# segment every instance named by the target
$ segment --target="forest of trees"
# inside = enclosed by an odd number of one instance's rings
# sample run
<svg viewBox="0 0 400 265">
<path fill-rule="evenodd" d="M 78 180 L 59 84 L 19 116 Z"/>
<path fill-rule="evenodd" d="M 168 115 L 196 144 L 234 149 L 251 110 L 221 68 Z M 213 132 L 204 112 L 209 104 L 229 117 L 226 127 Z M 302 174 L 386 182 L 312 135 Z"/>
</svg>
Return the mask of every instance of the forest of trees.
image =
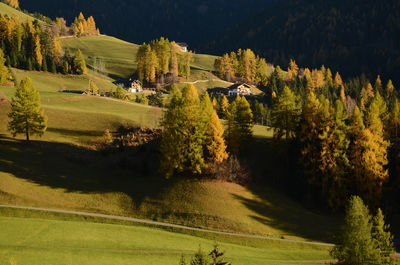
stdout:
<svg viewBox="0 0 400 265">
<path fill-rule="evenodd" d="M 189 85 L 181 91 L 174 86 L 171 91 L 169 103 L 162 124 L 163 128 L 162 139 L 160 148 L 161 152 L 161 173 L 168 178 L 177 173 L 188 173 L 200 176 L 202 175 L 213 174 L 213 170 L 217 167 L 224 168 L 228 165 L 224 164 L 228 159 L 228 151 L 234 159 L 252 138 L 252 112 L 249 104 L 244 97 L 237 97 L 235 101 L 227 107 L 226 112 L 228 119 L 228 124 L 225 132 L 212 102 L 206 92 L 200 100 L 194 85 Z"/>
<path fill-rule="evenodd" d="M 72 56 L 68 50 L 63 51 L 57 35 L 53 34 L 52 30 L 46 25 L 37 20 L 33 21 L 29 19 L 24 23 L 20 21 L 17 17 L 11 18 L 0 15 L 0 44 L 5 56 L 7 66 L 23 69 L 30 70 L 46 71 L 56 73 L 58 72 L 66 74 L 82 74 L 86 73 L 86 64 L 83 55 L 79 50 Z"/>
<path fill-rule="evenodd" d="M 340 71 L 345 78 L 350 78 L 365 73 L 369 79 L 375 78 L 379 73 L 383 74 L 381 79 L 386 80 L 392 78 L 395 84 L 400 84 L 400 57 L 399 53 L 400 41 L 399 34 L 400 24 L 399 15 L 400 3 L 396 0 L 376 1 L 372 0 L 336 1 L 314 0 L 290 0 L 286 1 L 278 1 L 274 6 L 269 7 L 231 27 L 202 49 L 210 53 L 221 54 L 227 50 L 235 50 L 241 47 L 249 47 L 275 65 L 287 66 L 290 59 L 294 58 L 301 66 L 318 67 L 323 64 L 328 65 L 336 71 Z"/>
<path fill-rule="evenodd" d="M 263 100 L 269 108 L 270 122 L 274 132 L 274 139 L 283 141 L 297 151 L 287 155 L 296 162 L 296 170 L 304 177 L 299 181 L 310 188 L 310 193 L 326 207 L 333 209 L 343 208 L 347 198 L 351 195 L 359 195 L 370 207 L 377 208 L 383 201 L 400 189 L 399 166 L 400 149 L 398 129 L 399 125 L 400 109 L 397 91 L 390 80 L 384 85 L 379 76 L 373 84 L 364 76 L 344 82 L 338 72 L 334 76 L 330 69 L 324 67 L 312 70 L 299 68 L 292 59 L 288 72 L 282 71 L 279 67 L 275 68 L 272 74 L 268 77 L 267 84 L 263 89 L 266 94 Z"/>
<path fill-rule="evenodd" d="M 192 61 L 192 54 L 190 51 L 186 52 L 180 52 L 178 45 L 173 41 L 171 42 L 167 39 L 161 38 L 158 40 L 153 40 L 148 44 L 144 43 L 140 46 L 136 56 L 137 64 L 137 75 L 140 80 L 150 83 L 159 83 L 164 84 L 166 80 L 166 75 L 171 73 L 173 83 L 177 80 L 178 76 L 186 77 L 186 78 L 190 77 L 190 64 Z"/>
<path fill-rule="evenodd" d="M 267 65 L 266 60 L 255 55 L 253 51 L 249 49 L 243 50 L 239 49 L 236 53 L 234 52 L 224 54 L 221 58 L 216 59 L 214 67 L 216 72 L 219 77 L 225 80 L 230 81 L 234 81 L 238 78 L 245 79 L 247 82 L 265 85 L 267 80 L 268 73 L 268 69 L 273 67 Z"/>
</svg>

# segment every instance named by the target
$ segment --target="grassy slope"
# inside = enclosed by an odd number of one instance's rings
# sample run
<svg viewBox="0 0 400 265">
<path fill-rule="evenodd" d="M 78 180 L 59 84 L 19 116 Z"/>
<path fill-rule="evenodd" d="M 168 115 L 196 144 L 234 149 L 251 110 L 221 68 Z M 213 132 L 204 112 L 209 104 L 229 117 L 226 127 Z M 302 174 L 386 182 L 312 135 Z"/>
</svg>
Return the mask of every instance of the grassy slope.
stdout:
<svg viewBox="0 0 400 265">
<path fill-rule="evenodd" d="M 8 139 L 10 136 L 6 130 L 6 114 L 9 110 L 8 104 L 0 104 L 0 132 L 3 136 L 1 143 L 0 168 L 0 201 L 6 203 L 82 210 L 141 217 L 172 222 L 219 229 L 293 238 L 318 239 L 326 239 L 336 226 L 335 221 L 330 229 L 326 230 L 322 227 L 330 222 L 328 217 L 320 216 L 307 211 L 299 205 L 268 189 L 256 192 L 234 184 L 213 182 L 174 182 L 152 177 L 145 177 L 131 170 L 114 170 L 107 158 L 93 152 L 81 153 L 81 149 L 72 144 L 84 145 L 102 135 L 105 129 L 115 127 L 119 124 L 136 123 L 154 127 L 156 121 L 161 115 L 161 110 L 143 105 L 98 97 L 84 96 L 57 92 L 61 84 L 73 88 L 75 84 L 87 83 L 85 78 L 50 74 L 37 72 L 29 73 L 40 92 L 44 109 L 49 118 L 47 131 L 38 147 L 40 151 L 30 148 Z M 265 137 L 269 132 L 263 127 L 256 127 L 256 135 Z M 0 89 L 9 98 L 14 92 L 14 87 L 4 87 Z M 312 220 L 319 220 L 320 228 L 311 228 L 307 225 Z M 22 71 L 16 71 L 19 79 L 28 74 Z M 148 161 L 149 166 L 155 162 Z"/>
<path fill-rule="evenodd" d="M 0 217 L 0 238 L 7 238 L 12 239 L 6 245 L 0 244 L 0 264 L 6 264 L 12 258 L 19 264 L 66 264 L 177 264 L 182 254 L 188 259 L 198 249 L 199 243 L 207 252 L 215 244 L 214 240 L 176 233 L 148 227 L 104 224 L 85 222 L 14 218 L 16 217 Z M 296 264 L 295 260 L 308 260 L 329 259 L 327 249 L 314 247 L 302 246 L 295 248 L 291 245 L 282 244 L 265 248 L 257 248 L 218 241 L 222 250 L 226 251 L 227 259 L 235 264 L 276 264 L 276 260 L 289 260 L 278 264 Z"/>
<path fill-rule="evenodd" d="M 47 131 L 41 141 L 29 146 L 10 139 L 6 127 L 8 104 L 0 104 L 0 203 L 28 205 L 81 210 L 139 217 L 195 226 L 289 238 L 320 240 L 328 240 L 337 226 L 336 220 L 310 212 L 281 194 L 270 189 L 252 190 L 234 184 L 209 181 L 167 181 L 158 177 L 141 176 L 135 169 L 116 169 L 108 158 L 88 149 L 82 149 L 76 145 L 84 145 L 100 136 L 106 128 L 113 128 L 119 124 L 134 123 L 155 126 L 155 122 L 161 115 L 162 110 L 138 104 L 103 98 L 57 92 L 61 89 L 82 90 L 86 88 L 89 78 L 95 80 L 101 89 L 111 89 L 113 86 L 108 78 L 91 74 L 81 77 L 57 75 L 39 72 L 15 71 L 19 80 L 29 75 L 41 93 L 42 105 L 49 118 Z M 14 92 L 14 87 L 1 87 L 0 92 L 10 98 Z M 269 133 L 262 127 L 256 127 L 256 135 L 264 137 Z M 152 166 L 156 161 L 146 161 L 146 166 Z M 203 66 L 207 68 L 207 60 L 203 59 Z M 15 253 L 15 248 L 5 250 Z M 310 222 L 316 225 L 310 227 Z M 54 255 L 49 251 L 48 256 Z M 212 60 L 208 60 L 209 67 Z"/>
<path fill-rule="evenodd" d="M 69 38 L 61 39 L 63 47 L 73 50 L 80 48 L 86 57 L 97 57 L 103 59 L 106 65 L 106 72 L 113 76 L 125 78 L 130 76 L 136 70 L 136 54 L 139 46 L 135 44 L 129 43 L 110 36 L 99 36 L 95 37 Z M 88 59 L 89 66 L 93 66 L 93 60 Z"/>
<path fill-rule="evenodd" d="M 22 12 L 11 7 L 10 6 L 3 3 L 0 3 L 0 14 L 4 15 L 8 15 L 10 17 L 17 17 L 21 19 L 21 21 L 26 21 L 29 17 L 32 21 L 36 19 Z"/>
<path fill-rule="evenodd" d="M 135 72 L 137 67 L 136 60 L 136 54 L 139 46 L 138 45 L 123 41 L 113 37 L 107 36 L 99 36 L 97 37 L 69 38 L 61 39 L 63 47 L 73 50 L 79 48 L 84 54 L 86 56 L 89 67 L 93 67 L 93 57 L 97 57 L 104 60 L 106 67 L 105 72 L 111 77 L 115 79 L 120 78 L 126 78 L 130 76 Z M 206 80 L 211 79 L 217 79 L 219 78 L 209 72 L 214 70 L 214 62 L 217 56 L 201 54 L 194 54 L 193 57 L 191 77 L 187 80 L 181 80 L 184 81 Z M 218 82 L 200 83 L 194 85 L 200 90 L 198 91 L 203 91 L 208 88 L 213 87 L 225 87 L 229 86 L 225 83 L 216 81 Z"/>
</svg>

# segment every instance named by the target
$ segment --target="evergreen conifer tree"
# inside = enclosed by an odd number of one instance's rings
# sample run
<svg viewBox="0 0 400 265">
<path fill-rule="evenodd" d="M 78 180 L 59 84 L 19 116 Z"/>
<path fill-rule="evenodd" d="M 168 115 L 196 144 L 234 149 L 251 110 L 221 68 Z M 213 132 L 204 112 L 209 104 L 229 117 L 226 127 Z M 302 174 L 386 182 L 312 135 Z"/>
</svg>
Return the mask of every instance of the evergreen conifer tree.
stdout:
<svg viewBox="0 0 400 265">
<path fill-rule="evenodd" d="M 3 50 L 0 49 L 0 85 L 1 85 L 5 84 L 10 75 L 10 73 L 8 69 L 5 65 L 5 62 Z"/>
<path fill-rule="evenodd" d="M 87 68 L 85 60 L 83 55 L 80 49 L 78 49 L 75 55 L 74 60 L 74 69 L 75 73 L 80 75 L 88 73 L 87 72 Z"/>
<path fill-rule="evenodd" d="M 10 119 L 8 126 L 8 130 L 11 132 L 14 137 L 18 134 L 25 134 L 27 142 L 29 140 L 31 135 L 37 135 L 41 136 L 46 130 L 47 117 L 44 114 L 43 110 L 40 109 L 40 96 L 38 92 L 32 83 L 31 79 L 28 77 L 21 81 L 20 85 L 16 89 L 15 95 L 12 99 L 11 104 L 11 111 L 8 115 Z"/>
<path fill-rule="evenodd" d="M 353 196 L 350 200 L 346 210 L 345 222 L 341 229 L 340 240 L 339 244 L 335 246 L 331 252 L 332 257 L 339 260 L 337 264 L 344 265 L 352 265 L 379 264 L 379 252 L 374 243 L 371 232 L 372 226 L 368 208 L 364 204 L 361 198 Z"/>
<path fill-rule="evenodd" d="M 285 86 L 282 92 L 278 94 L 274 101 L 272 110 L 271 114 L 271 118 L 272 126 L 274 130 L 274 138 L 280 139 L 284 136 L 287 141 L 295 136 L 295 131 L 297 126 L 298 114 L 296 100 L 295 96 L 289 87 Z"/>
<path fill-rule="evenodd" d="M 395 264 L 394 259 L 390 256 L 395 253 L 393 245 L 393 238 L 394 238 L 391 234 L 389 230 L 390 226 L 385 224 L 384 217 L 382 213 L 381 209 L 378 209 L 377 214 L 373 217 L 372 224 L 372 228 L 371 232 L 374 240 L 375 246 L 379 251 L 379 256 L 380 260 L 378 264 L 393 265 Z"/>
</svg>

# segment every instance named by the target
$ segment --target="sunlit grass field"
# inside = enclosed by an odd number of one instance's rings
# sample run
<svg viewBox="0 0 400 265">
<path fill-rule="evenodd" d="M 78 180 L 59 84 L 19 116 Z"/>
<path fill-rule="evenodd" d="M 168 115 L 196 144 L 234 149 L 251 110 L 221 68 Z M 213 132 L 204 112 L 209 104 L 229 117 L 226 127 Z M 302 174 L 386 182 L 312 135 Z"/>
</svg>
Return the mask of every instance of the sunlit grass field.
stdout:
<svg viewBox="0 0 400 265">
<path fill-rule="evenodd" d="M 199 246 L 208 254 L 216 242 L 220 245 L 220 249 L 226 252 L 226 259 L 234 264 L 277 264 L 304 264 L 303 260 L 324 260 L 329 259 L 328 248 L 295 244 L 277 243 L 272 245 L 268 244 L 264 247 L 255 247 L 232 243 L 217 238 L 213 239 L 167 231 L 155 228 L 138 226 L 115 224 L 96 223 L 85 221 L 66 221 L 32 218 L 0 217 L 0 238 L 10 238 L 7 244 L 0 244 L 0 264 L 7 264 L 11 258 L 18 264 L 42 265 L 73 264 L 166 264 L 178 264 L 182 254 L 188 260 L 198 250 Z"/>
</svg>

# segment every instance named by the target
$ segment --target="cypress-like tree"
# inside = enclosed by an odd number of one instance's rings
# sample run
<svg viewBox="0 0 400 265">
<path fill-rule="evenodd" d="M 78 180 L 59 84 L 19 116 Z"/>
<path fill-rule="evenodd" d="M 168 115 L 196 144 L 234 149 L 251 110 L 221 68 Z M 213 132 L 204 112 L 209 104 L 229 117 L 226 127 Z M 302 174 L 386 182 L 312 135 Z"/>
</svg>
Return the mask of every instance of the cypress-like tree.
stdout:
<svg viewBox="0 0 400 265">
<path fill-rule="evenodd" d="M 285 86 L 282 92 L 278 94 L 274 101 L 272 110 L 271 115 L 271 119 L 272 125 L 274 132 L 274 138 L 280 139 L 284 136 L 287 141 L 295 136 L 295 131 L 297 127 L 298 117 L 298 111 L 296 102 L 296 98 L 292 91 L 291 91 L 289 87 Z"/>
<path fill-rule="evenodd" d="M 15 95 L 12 99 L 11 104 L 11 111 L 8 115 L 10 119 L 8 126 L 8 130 L 11 132 L 14 137 L 18 134 L 26 134 L 26 140 L 29 141 L 31 135 L 36 135 L 41 136 L 46 130 L 47 117 L 44 114 L 43 110 L 40 109 L 40 96 L 38 92 L 35 87 L 34 87 L 30 78 L 26 76 L 26 78 L 22 80 L 20 84 L 16 90 Z"/>
</svg>

